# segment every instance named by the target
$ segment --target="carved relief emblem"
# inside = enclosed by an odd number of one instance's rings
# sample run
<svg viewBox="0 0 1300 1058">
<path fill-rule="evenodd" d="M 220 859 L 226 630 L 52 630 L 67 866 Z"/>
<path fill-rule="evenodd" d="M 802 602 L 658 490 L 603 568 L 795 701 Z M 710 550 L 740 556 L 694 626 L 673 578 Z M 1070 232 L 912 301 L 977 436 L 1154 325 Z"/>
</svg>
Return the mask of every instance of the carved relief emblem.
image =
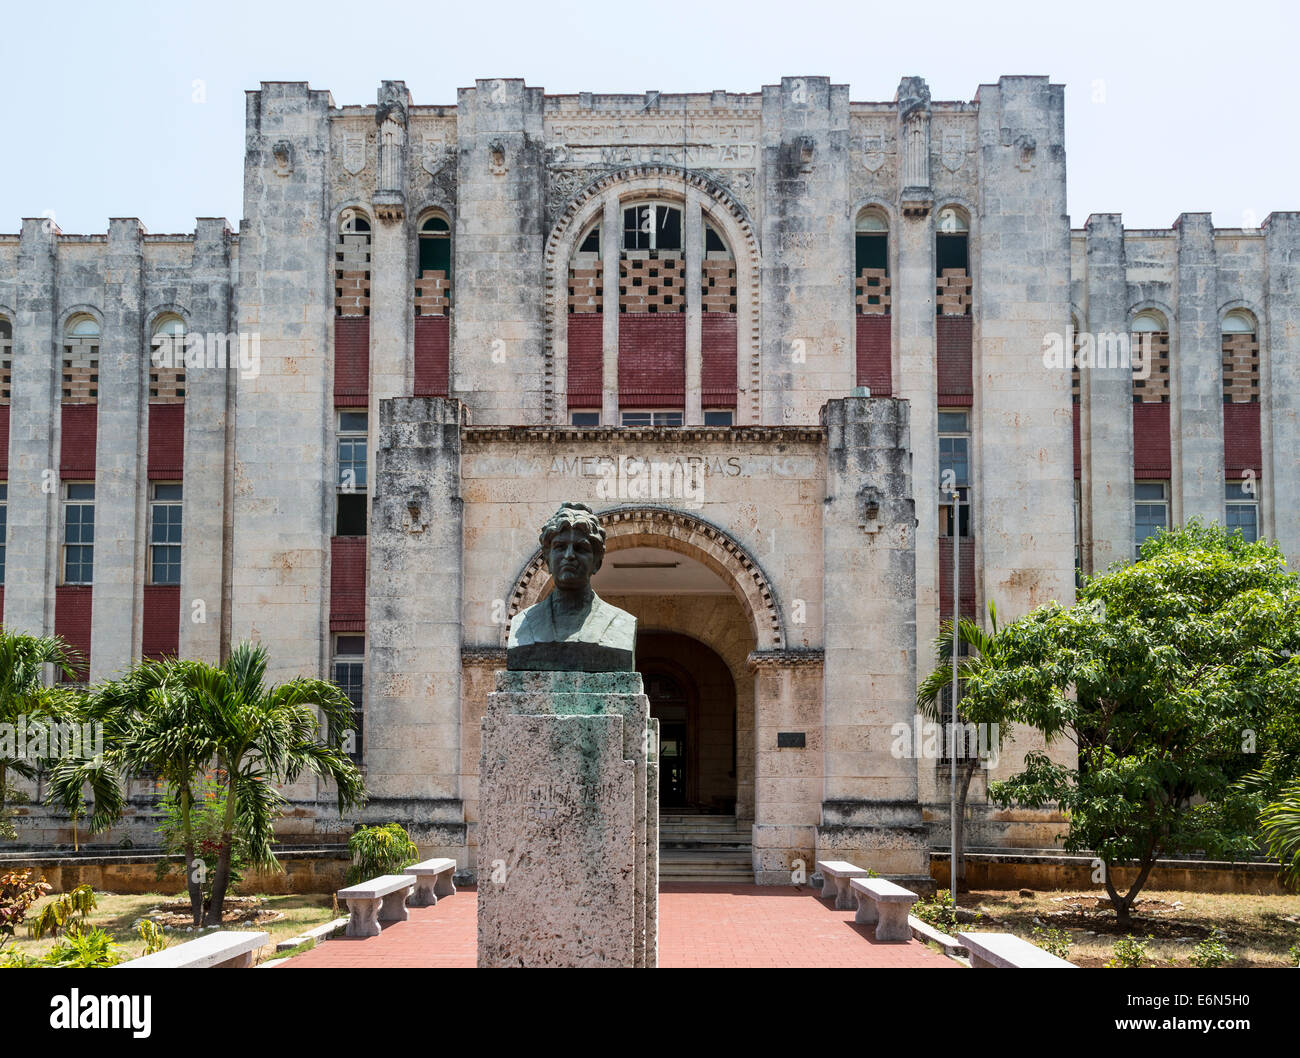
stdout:
<svg viewBox="0 0 1300 1058">
<path fill-rule="evenodd" d="M 422 140 L 421 159 L 422 168 L 431 175 L 435 176 L 448 166 L 452 157 L 447 149 L 442 133 L 425 133 Z"/>
<path fill-rule="evenodd" d="M 940 157 L 941 164 L 950 171 L 955 172 L 962 167 L 967 149 L 965 131 L 960 129 L 953 131 L 946 130 L 942 133 Z"/>
<path fill-rule="evenodd" d="M 864 167 L 869 171 L 874 173 L 884 164 L 886 157 L 886 148 L 884 134 L 880 132 L 875 132 L 867 135 L 864 141 L 862 158 Z"/>
<path fill-rule="evenodd" d="M 364 132 L 353 132 L 343 133 L 343 166 L 346 171 L 354 175 L 360 173 L 366 166 L 366 137 Z"/>
<path fill-rule="evenodd" d="M 280 176 L 288 176 L 293 172 L 294 166 L 293 147 L 287 140 L 282 140 L 275 143 L 272 149 L 274 172 Z"/>
</svg>

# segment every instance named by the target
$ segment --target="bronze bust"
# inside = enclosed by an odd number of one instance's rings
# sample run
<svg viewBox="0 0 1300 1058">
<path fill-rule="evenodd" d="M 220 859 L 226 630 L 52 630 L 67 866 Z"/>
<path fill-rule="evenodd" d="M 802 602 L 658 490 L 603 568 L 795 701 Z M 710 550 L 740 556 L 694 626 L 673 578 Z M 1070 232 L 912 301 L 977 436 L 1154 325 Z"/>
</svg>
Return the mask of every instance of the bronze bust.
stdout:
<svg viewBox="0 0 1300 1058">
<path fill-rule="evenodd" d="M 633 671 L 636 617 L 603 601 L 591 590 L 590 579 L 603 562 L 606 533 L 590 506 L 566 502 L 544 525 L 539 536 L 545 563 L 554 581 L 554 590 L 542 601 L 516 614 L 510 624 L 506 665 L 509 670 L 588 671 Z"/>
</svg>

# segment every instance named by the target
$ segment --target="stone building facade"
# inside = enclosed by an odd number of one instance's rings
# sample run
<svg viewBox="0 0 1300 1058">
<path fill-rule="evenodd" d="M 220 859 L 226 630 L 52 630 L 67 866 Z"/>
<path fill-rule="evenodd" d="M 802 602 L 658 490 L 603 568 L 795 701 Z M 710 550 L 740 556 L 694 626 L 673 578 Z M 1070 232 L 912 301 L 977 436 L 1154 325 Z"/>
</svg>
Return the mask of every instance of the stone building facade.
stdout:
<svg viewBox="0 0 1300 1058">
<path fill-rule="evenodd" d="M 68 236 L 40 217 L 0 240 L 0 430 L 5 431 L 4 624 L 63 635 L 87 654 L 90 681 L 124 671 L 136 658 L 174 653 L 217 661 L 236 640 L 266 642 L 275 680 L 306 673 L 336 678 L 357 702 L 356 750 L 373 797 L 362 819 L 407 823 L 423 847 L 474 867 L 480 721 L 512 616 L 548 590 L 535 533 L 562 500 L 584 500 L 604 516 L 610 540 L 596 590 L 640 619 L 639 662 L 662 724 L 665 810 L 734 816 L 759 882 L 786 882 L 795 866 L 831 852 L 901 878 L 926 876 L 930 841 L 946 842 L 946 764 L 898 747 L 897 724 L 913 725 L 916 680 L 931 664 L 941 613 L 981 614 L 991 600 L 1009 620 L 1050 599 L 1072 600 L 1076 575 L 1130 557 L 1141 535 L 1196 515 L 1272 537 L 1300 554 L 1300 526 L 1277 501 L 1300 486 L 1300 213 L 1272 213 L 1258 230 L 1213 229 L 1208 214 L 1182 214 L 1171 230 L 1125 231 L 1118 215 L 1094 215 L 1077 231 L 1066 216 L 1063 88 L 1040 77 L 1003 77 L 967 102 L 933 101 L 923 79 L 905 78 L 892 102 L 859 102 L 823 77 L 788 77 L 753 94 L 549 95 L 516 79 L 478 81 L 446 106 L 415 105 L 402 81 L 381 84 L 376 106 L 343 106 L 303 83 L 268 82 L 248 94 L 243 218 L 236 234 L 223 219 L 201 218 L 193 235 L 148 235 L 136 219 L 111 219 L 107 235 Z M 990 811 L 976 787 L 972 844 L 1047 846 L 1061 825 L 1043 813 Z M 301 839 L 348 830 L 313 782 L 300 783 L 285 836 Z M 1009 775 L 1037 740 L 1019 731 L 990 774 Z M 956 519 L 940 484 L 959 490 Z"/>
</svg>

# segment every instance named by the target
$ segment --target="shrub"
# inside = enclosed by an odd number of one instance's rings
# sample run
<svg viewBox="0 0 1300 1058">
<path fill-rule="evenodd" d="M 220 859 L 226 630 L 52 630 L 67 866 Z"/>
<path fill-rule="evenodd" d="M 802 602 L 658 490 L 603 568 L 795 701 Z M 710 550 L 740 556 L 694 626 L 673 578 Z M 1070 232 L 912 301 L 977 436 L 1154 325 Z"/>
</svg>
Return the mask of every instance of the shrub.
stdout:
<svg viewBox="0 0 1300 1058">
<path fill-rule="evenodd" d="M 139 921 L 136 926 L 136 932 L 144 942 L 144 955 L 151 955 L 164 949 L 168 943 L 163 931 L 153 920 L 145 918 Z"/>
<path fill-rule="evenodd" d="M 957 909 L 949 889 L 936 891 L 929 901 L 916 901 L 911 910 L 911 914 L 932 927 L 948 932 L 954 930 L 958 924 L 956 915 Z M 977 920 L 983 917 L 981 913 L 975 912 L 973 917 Z"/>
<path fill-rule="evenodd" d="M 105 931 L 97 927 L 86 929 L 79 929 L 68 934 L 53 947 L 44 959 L 44 965 L 69 968 L 109 968 L 125 960 L 126 954 Z"/>
<path fill-rule="evenodd" d="M 1218 927 L 1213 927 L 1208 937 L 1194 947 L 1190 959 L 1193 965 L 1202 968 L 1211 968 L 1223 966 L 1237 957 L 1229 950 L 1225 942 L 1225 936 Z"/>
<path fill-rule="evenodd" d="M 1129 935 L 1115 943 L 1112 959 L 1104 965 L 1113 968 L 1137 968 L 1143 966 L 1147 956 L 1147 949 L 1152 938 L 1149 934 L 1145 940 L 1136 939 Z"/>
<path fill-rule="evenodd" d="M 88 912 L 96 908 L 97 904 L 91 885 L 83 884 L 57 897 L 44 907 L 30 926 L 31 935 L 38 940 L 47 936 L 57 936 L 62 930 L 70 933 L 78 931 L 84 924 Z M 79 912 L 80 920 L 73 919 Z"/>
<path fill-rule="evenodd" d="M 13 872 L 0 875 L 0 947 L 13 936 L 19 924 L 23 922 L 30 907 L 53 888 L 42 879 L 38 881 L 30 881 L 30 870 L 19 873 Z"/>
<path fill-rule="evenodd" d="M 354 861 L 348 875 L 349 885 L 371 878 L 395 872 L 418 861 L 418 850 L 403 827 L 394 822 L 380 826 L 359 828 L 349 839 L 349 849 Z"/>
<path fill-rule="evenodd" d="M 195 870 L 205 907 L 211 893 L 218 862 L 223 845 L 222 838 L 226 808 L 227 786 L 210 773 L 195 786 L 190 812 L 191 833 L 194 849 Z M 162 818 L 156 829 L 164 849 L 170 856 L 184 856 L 184 814 L 179 789 L 169 788 L 159 805 Z M 230 886 L 237 886 L 243 877 L 243 870 L 247 865 L 247 842 L 242 834 L 236 833 L 231 854 L 230 871 Z M 184 874 L 185 864 L 161 859 L 156 866 L 156 876 L 159 881 L 174 873 Z"/>
<path fill-rule="evenodd" d="M 1068 959 L 1069 952 L 1072 944 L 1072 939 L 1069 933 L 1063 930 L 1052 928 L 1044 929 L 1035 925 L 1031 935 L 1035 943 L 1049 953 L 1061 959 Z"/>
</svg>

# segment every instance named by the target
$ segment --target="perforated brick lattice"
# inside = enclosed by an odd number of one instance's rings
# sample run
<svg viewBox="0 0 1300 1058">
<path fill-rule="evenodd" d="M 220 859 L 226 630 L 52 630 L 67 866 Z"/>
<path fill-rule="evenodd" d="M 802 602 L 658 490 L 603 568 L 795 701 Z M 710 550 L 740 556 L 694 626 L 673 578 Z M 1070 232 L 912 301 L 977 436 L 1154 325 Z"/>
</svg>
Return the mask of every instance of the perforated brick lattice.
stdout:
<svg viewBox="0 0 1300 1058">
<path fill-rule="evenodd" d="M 183 403 L 185 399 L 185 389 L 186 385 L 184 369 L 172 367 L 151 367 L 149 374 L 149 402 L 157 404 Z"/>
<path fill-rule="evenodd" d="M 370 272 L 371 260 L 369 235 L 362 233 L 344 233 L 339 236 L 335 252 L 335 315 L 346 316 L 368 316 L 370 304 Z"/>
<path fill-rule="evenodd" d="M 0 347 L 0 405 L 9 405 L 11 398 L 12 360 L 11 350 L 7 347 Z"/>
<path fill-rule="evenodd" d="M 442 316 L 447 314 L 450 304 L 451 282 L 444 270 L 424 270 L 415 283 L 415 294 L 414 298 L 415 312 L 416 316 Z"/>
<path fill-rule="evenodd" d="M 684 261 L 679 257 L 657 258 L 636 257 L 620 259 L 620 312 L 679 313 L 685 309 L 684 284 Z"/>
<path fill-rule="evenodd" d="M 62 402 L 67 403 L 97 403 L 99 375 L 99 344 L 67 343 L 64 347 L 62 363 Z"/>
<path fill-rule="evenodd" d="M 736 313 L 737 307 L 736 266 L 734 260 L 729 259 L 707 259 L 702 262 L 702 308 L 705 313 Z"/>
<path fill-rule="evenodd" d="M 1072 404 L 1081 404 L 1081 373 L 1079 365 L 1079 355 L 1080 339 L 1076 330 L 1073 337 L 1071 367 L 1071 388 Z"/>
<path fill-rule="evenodd" d="M 577 256 L 570 264 L 568 295 L 568 307 L 570 313 L 599 313 L 603 311 L 603 265 L 599 258 Z"/>
<path fill-rule="evenodd" d="M 890 294 L 890 279 L 884 269 L 862 268 L 857 278 L 855 299 L 858 314 L 889 314 L 891 301 Z"/>
<path fill-rule="evenodd" d="M 1259 345 L 1256 335 L 1247 333 L 1224 334 L 1222 343 L 1223 365 L 1223 390 L 1225 403 L 1254 403 L 1260 400 L 1260 372 Z"/>
<path fill-rule="evenodd" d="M 936 284 L 937 313 L 948 315 L 965 315 L 971 312 L 971 278 L 965 269 L 944 269 Z"/>
<path fill-rule="evenodd" d="M 1132 389 L 1134 400 L 1143 403 L 1168 403 L 1170 399 L 1170 356 L 1169 337 L 1167 332 L 1146 332 L 1132 334 L 1131 339 L 1134 367 L 1140 362 L 1150 362 L 1149 376 L 1144 379 L 1134 376 Z M 1139 357 L 1146 357 L 1147 361 L 1140 361 Z"/>
</svg>

